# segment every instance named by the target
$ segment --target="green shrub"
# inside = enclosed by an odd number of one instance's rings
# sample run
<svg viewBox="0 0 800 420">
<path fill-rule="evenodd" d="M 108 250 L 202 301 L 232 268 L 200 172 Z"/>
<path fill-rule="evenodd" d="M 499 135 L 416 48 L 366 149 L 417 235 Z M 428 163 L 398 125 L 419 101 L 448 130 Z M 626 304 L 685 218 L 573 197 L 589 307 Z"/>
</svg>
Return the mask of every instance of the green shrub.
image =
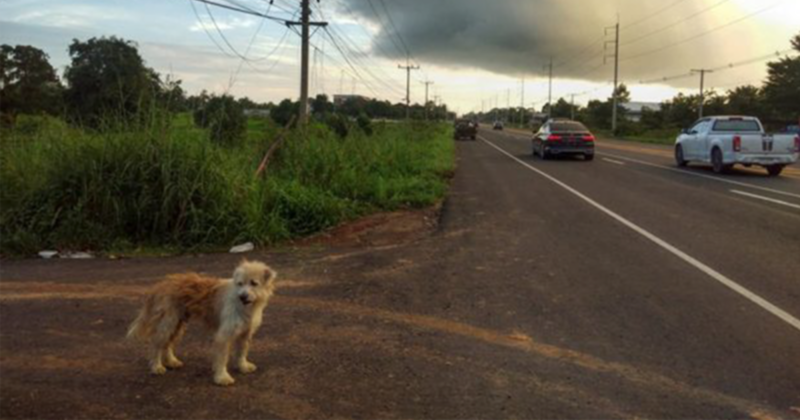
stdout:
<svg viewBox="0 0 800 420">
<path fill-rule="evenodd" d="M 231 96 L 225 95 L 212 97 L 203 108 L 195 111 L 194 118 L 195 124 L 200 127 L 208 129 L 210 138 L 216 143 L 229 145 L 238 143 L 244 137 L 247 127 L 247 119 L 240 103 Z"/>
</svg>

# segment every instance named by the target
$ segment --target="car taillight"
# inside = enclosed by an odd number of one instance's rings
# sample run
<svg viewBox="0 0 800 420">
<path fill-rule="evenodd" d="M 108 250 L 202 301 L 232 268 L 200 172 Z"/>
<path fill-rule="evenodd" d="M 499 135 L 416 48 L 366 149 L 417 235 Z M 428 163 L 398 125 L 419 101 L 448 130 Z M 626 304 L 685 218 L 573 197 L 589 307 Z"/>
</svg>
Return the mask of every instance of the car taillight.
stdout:
<svg viewBox="0 0 800 420">
<path fill-rule="evenodd" d="M 561 141 L 562 139 L 562 137 L 558 135 L 554 135 L 552 134 L 547 137 L 547 141 Z"/>
<path fill-rule="evenodd" d="M 800 153 L 800 134 L 798 134 L 797 136 L 796 134 L 794 141 L 795 151 L 798 153 Z"/>
<path fill-rule="evenodd" d="M 741 137 L 739 136 L 734 136 L 733 141 L 733 148 L 734 152 L 740 152 L 742 144 L 741 143 Z"/>
<path fill-rule="evenodd" d="M 592 135 L 584 135 L 582 138 L 583 141 L 588 142 L 593 142 L 595 141 L 595 137 Z"/>
</svg>

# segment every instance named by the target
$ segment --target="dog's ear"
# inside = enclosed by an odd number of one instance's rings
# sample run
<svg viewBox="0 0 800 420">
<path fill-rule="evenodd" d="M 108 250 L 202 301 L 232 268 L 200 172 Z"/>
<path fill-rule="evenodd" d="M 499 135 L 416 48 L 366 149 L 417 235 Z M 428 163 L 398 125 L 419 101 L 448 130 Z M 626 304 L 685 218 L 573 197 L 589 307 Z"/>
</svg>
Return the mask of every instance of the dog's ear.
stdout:
<svg viewBox="0 0 800 420">
<path fill-rule="evenodd" d="M 268 284 L 275 281 L 277 278 L 277 272 L 269 266 L 265 266 L 266 270 L 264 275 L 265 279 L 265 283 Z"/>
</svg>

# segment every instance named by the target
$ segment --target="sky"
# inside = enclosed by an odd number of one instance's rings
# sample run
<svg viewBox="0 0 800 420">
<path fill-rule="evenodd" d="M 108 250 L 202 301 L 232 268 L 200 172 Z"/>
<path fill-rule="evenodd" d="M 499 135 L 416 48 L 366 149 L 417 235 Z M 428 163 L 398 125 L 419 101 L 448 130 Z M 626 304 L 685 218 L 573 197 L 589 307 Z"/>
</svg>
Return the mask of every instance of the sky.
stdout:
<svg viewBox="0 0 800 420">
<path fill-rule="evenodd" d="M 406 72 L 397 66 L 418 65 L 421 69 L 412 71 L 412 102 L 424 102 L 425 81 L 429 81 L 429 99 L 437 97 L 460 113 L 510 105 L 540 108 L 548 101 L 549 64 L 553 62 L 553 99 L 564 98 L 580 103 L 610 96 L 614 70 L 614 26 L 620 22 L 620 80 L 631 88 L 633 101 L 660 102 L 680 92 L 697 93 L 700 76 L 685 76 L 693 69 L 718 69 L 707 76 L 706 87 L 722 92 L 742 84 L 760 84 L 766 73 L 766 57 L 790 54 L 790 39 L 800 33 L 800 0 L 322 0 L 314 2 L 312 19 L 330 22 L 328 29 L 315 32 L 312 39 L 311 94 L 358 94 L 400 103 L 405 97 Z M 279 21 L 268 20 L 188 0 L 0 0 L 0 43 L 32 45 L 45 51 L 60 72 L 71 62 L 67 49 L 72 40 L 112 35 L 137 42 L 147 64 L 164 75 L 182 80 L 188 92 L 230 93 L 263 102 L 299 97 L 300 38 Z M 214 0 L 295 21 L 300 0 L 275 0 L 272 6 L 265 0 Z"/>
</svg>

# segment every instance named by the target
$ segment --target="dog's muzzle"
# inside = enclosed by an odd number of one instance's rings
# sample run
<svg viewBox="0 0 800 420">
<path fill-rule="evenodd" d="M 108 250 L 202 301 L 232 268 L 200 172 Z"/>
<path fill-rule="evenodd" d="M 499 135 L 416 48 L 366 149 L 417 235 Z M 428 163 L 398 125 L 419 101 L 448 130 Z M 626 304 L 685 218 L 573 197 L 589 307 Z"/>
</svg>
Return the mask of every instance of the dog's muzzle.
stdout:
<svg viewBox="0 0 800 420">
<path fill-rule="evenodd" d="M 247 295 L 240 295 L 239 298 L 243 305 L 248 305 L 252 303 L 252 302 L 251 298 Z"/>
</svg>

